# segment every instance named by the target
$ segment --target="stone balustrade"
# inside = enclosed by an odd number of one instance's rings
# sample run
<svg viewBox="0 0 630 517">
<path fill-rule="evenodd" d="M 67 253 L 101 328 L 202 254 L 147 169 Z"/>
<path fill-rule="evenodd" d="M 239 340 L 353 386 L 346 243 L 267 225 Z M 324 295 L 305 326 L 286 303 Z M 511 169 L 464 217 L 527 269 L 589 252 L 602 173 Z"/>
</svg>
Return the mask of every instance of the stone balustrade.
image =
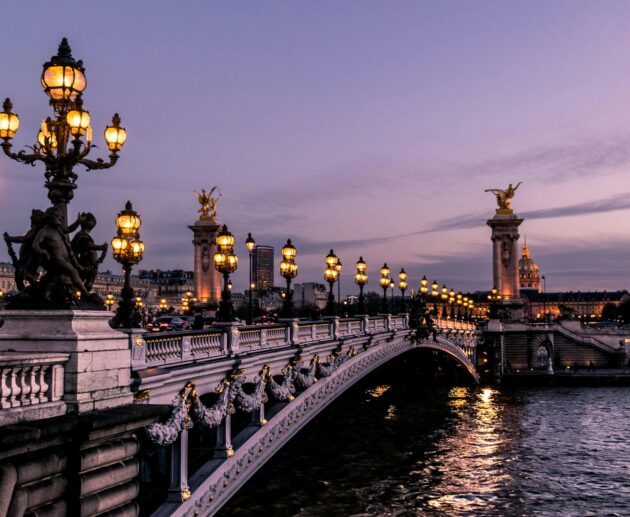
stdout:
<svg viewBox="0 0 630 517">
<path fill-rule="evenodd" d="M 48 418 L 66 413 L 66 407 L 62 400 L 64 393 L 64 368 L 69 358 L 69 354 L 21 353 L 3 352 L 0 356 L 0 419 L 0 425 L 5 425 L 19 421 L 29 419 Z"/>
<path fill-rule="evenodd" d="M 233 352 L 244 353 L 276 347 L 283 347 L 297 344 L 302 345 L 325 340 L 407 329 L 407 315 L 380 315 L 372 317 L 359 317 L 343 319 L 335 317 L 319 321 L 288 320 L 271 326 L 240 326 L 237 330 L 237 348 Z M 229 332 L 224 328 L 216 328 L 194 331 L 143 334 L 141 339 L 135 341 L 135 346 L 143 349 L 134 351 L 132 365 L 135 370 L 157 365 L 165 365 L 207 358 L 227 356 L 232 352 L 227 341 L 234 342 L 235 336 L 228 337 Z M 475 323 L 443 318 L 435 318 L 435 324 L 441 332 L 474 332 L 476 328 Z"/>
</svg>

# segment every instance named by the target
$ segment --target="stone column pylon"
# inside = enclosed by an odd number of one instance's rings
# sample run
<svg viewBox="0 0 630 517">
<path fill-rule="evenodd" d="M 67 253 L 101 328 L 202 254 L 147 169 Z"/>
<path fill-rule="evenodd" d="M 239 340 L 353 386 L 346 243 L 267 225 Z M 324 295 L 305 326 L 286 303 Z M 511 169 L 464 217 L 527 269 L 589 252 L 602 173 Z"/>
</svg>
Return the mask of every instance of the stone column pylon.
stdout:
<svg viewBox="0 0 630 517">
<path fill-rule="evenodd" d="M 519 288 L 519 273 L 518 268 L 519 252 L 518 241 L 519 237 L 518 228 L 523 221 L 509 210 L 498 209 L 496 215 L 486 223 L 492 228 L 493 256 L 493 279 L 494 285 L 505 301 L 520 299 Z"/>
<path fill-rule="evenodd" d="M 193 231 L 194 259 L 195 295 L 198 301 L 203 304 L 211 303 L 216 304 L 220 301 L 221 293 L 221 279 L 219 274 L 214 267 L 213 258 L 216 251 L 216 238 L 217 232 L 221 225 L 216 220 L 202 217 L 193 225 L 188 227 Z"/>
</svg>

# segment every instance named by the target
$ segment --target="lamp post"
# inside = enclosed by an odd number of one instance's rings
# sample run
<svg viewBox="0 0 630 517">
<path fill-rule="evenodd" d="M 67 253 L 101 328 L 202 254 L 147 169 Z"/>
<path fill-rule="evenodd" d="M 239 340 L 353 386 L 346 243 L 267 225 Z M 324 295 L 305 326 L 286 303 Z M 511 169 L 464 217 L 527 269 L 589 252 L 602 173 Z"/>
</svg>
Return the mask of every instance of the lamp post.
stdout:
<svg viewBox="0 0 630 517">
<path fill-rule="evenodd" d="M 452 288 L 449 293 L 449 297 L 448 301 L 450 306 L 450 313 L 449 317 L 452 319 L 455 319 L 454 305 L 456 298 L 456 294 Z"/>
<path fill-rule="evenodd" d="M 108 162 L 100 158 L 93 160 L 86 158 L 92 148 L 92 131 L 89 112 L 83 109 L 82 94 L 86 87 L 85 69 L 82 62 L 74 59 L 66 38 L 63 38 L 58 48 L 58 53 L 45 63 L 41 78 L 41 83 L 53 109 L 53 116 L 45 119 L 30 152 L 21 151 L 13 153 L 11 141 L 20 125 L 18 114 L 12 113 L 12 103 L 8 98 L 4 101 L 3 111 L 0 115 L 0 136 L 3 140 L 1 145 L 5 154 L 12 159 L 30 165 L 41 162 L 45 165 L 45 185 L 48 190 L 48 197 L 57 210 L 63 226 L 67 226 L 67 205 L 73 197 L 78 176 L 72 169 L 77 165 L 82 165 L 88 170 L 106 169 L 111 167 L 118 161 L 118 154 L 126 139 L 126 130 L 120 126 L 120 117 L 116 113 L 112 119 L 112 124 L 106 127 L 104 137 L 110 151 Z"/>
<path fill-rule="evenodd" d="M 108 293 L 105 298 L 105 300 L 104 302 L 108 309 L 108 311 L 111 311 L 112 307 L 114 304 L 115 303 L 114 296 L 112 293 Z"/>
<path fill-rule="evenodd" d="M 389 286 L 389 279 L 390 269 L 385 262 L 380 271 L 381 277 L 379 281 L 379 285 L 383 290 L 383 295 L 381 311 L 385 314 L 389 313 L 388 305 L 387 300 L 387 290 Z"/>
<path fill-rule="evenodd" d="M 490 292 L 488 296 L 488 300 L 490 301 L 490 308 L 489 319 L 496 319 L 498 316 L 497 306 L 497 302 L 502 299 L 501 295 L 495 287 L 493 287 Z"/>
<path fill-rule="evenodd" d="M 340 292 L 341 280 L 340 272 L 341 274 L 342 265 L 341 261 L 338 257 L 335 267 L 338 273 L 337 278 L 337 292 L 338 290 L 337 303 L 339 308 L 339 312 L 337 313 L 341 313 L 341 296 Z"/>
<path fill-rule="evenodd" d="M 283 318 L 293 318 L 293 293 L 291 289 L 291 280 L 296 277 L 298 273 L 298 267 L 295 263 L 295 258 L 297 254 L 297 250 L 292 244 L 289 238 L 281 251 L 283 259 L 280 264 L 280 273 L 286 280 L 287 285 L 286 296 L 284 297 L 282 310 L 281 314 Z"/>
<path fill-rule="evenodd" d="M 462 313 L 463 295 L 460 290 L 460 292 L 458 292 L 456 296 L 457 314 L 457 319 L 462 319 Z"/>
<path fill-rule="evenodd" d="M 255 241 L 250 233 L 248 233 L 248 236 L 245 242 L 249 255 L 249 287 L 248 304 L 247 319 L 246 323 L 251 326 L 253 319 L 253 283 L 252 279 L 253 271 L 253 259 L 252 261 L 253 250 L 255 247 Z"/>
<path fill-rule="evenodd" d="M 393 278 L 389 278 L 389 287 L 391 291 L 391 303 L 390 312 L 393 313 L 394 311 L 394 296 L 395 282 Z"/>
<path fill-rule="evenodd" d="M 408 286 L 407 281 L 408 276 L 403 267 L 398 275 L 399 279 L 399 288 L 401 292 L 401 312 L 404 313 L 406 312 L 405 296 L 405 292 Z"/>
<path fill-rule="evenodd" d="M 329 284 L 329 293 L 326 308 L 326 314 L 329 316 L 336 316 L 336 309 L 333 291 L 334 284 L 338 277 L 339 273 L 336 267 L 338 260 L 339 260 L 332 249 L 326 257 L 326 268 L 324 272 L 324 278 Z"/>
<path fill-rule="evenodd" d="M 431 286 L 431 293 L 433 300 L 433 314 L 436 318 L 438 315 L 438 311 L 437 302 L 439 295 L 439 284 L 434 280 Z"/>
<path fill-rule="evenodd" d="M 140 240 L 139 231 L 141 224 L 141 217 L 133 210 L 131 202 L 127 201 L 125 209 L 119 212 L 115 222 L 117 229 L 117 236 L 113 238 L 111 242 L 114 259 L 122 265 L 124 274 L 124 283 L 119 304 L 111 324 L 116 328 L 140 328 L 140 315 L 134 303 L 134 292 L 130 282 L 131 267 L 142 260 L 144 249 L 144 243 Z"/>
<path fill-rule="evenodd" d="M 448 317 L 447 308 L 448 298 L 449 298 L 448 294 L 448 290 L 447 285 L 443 284 L 440 295 L 442 306 L 442 318 L 447 319 Z"/>
<path fill-rule="evenodd" d="M 215 269 L 223 275 L 224 283 L 221 299 L 217 313 L 217 320 L 223 322 L 232 322 L 234 319 L 234 311 L 231 297 L 230 280 L 229 276 L 238 268 L 238 258 L 234 253 L 233 249 L 235 241 L 234 237 L 229 231 L 225 224 L 220 231 L 217 235 L 216 242 L 218 249 L 213 258 Z"/>
<path fill-rule="evenodd" d="M 168 307 L 167 301 L 166 298 L 161 298 L 159 304 L 159 308 L 161 313 L 165 313 L 167 311 Z"/>
<path fill-rule="evenodd" d="M 361 256 L 356 264 L 356 268 L 357 272 L 355 275 L 355 282 L 359 287 L 360 290 L 358 304 L 358 314 L 366 314 L 366 310 L 364 297 L 363 292 L 364 287 L 368 282 L 368 277 L 366 273 L 367 265 Z"/>
<path fill-rule="evenodd" d="M 547 321 L 548 320 L 546 312 L 546 279 L 545 275 L 542 275 L 541 278 L 543 282 L 543 291 L 542 295 L 543 305 L 543 316 L 545 321 Z"/>
</svg>

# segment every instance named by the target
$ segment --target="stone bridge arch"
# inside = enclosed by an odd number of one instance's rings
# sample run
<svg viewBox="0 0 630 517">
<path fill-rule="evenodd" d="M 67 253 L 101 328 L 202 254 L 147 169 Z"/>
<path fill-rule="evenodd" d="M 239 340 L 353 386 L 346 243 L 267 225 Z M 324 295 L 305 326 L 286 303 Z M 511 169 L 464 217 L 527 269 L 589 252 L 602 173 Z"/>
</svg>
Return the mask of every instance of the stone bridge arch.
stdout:
<svg viewBox="0 0 630 517">
<path fill-rule="evenodd" d="M 268 460 L 292 437 L 341 394 L 361 379 L 380 366 L 409 351 L 418 348 L 426 348 L 438 350 L 447 354 L 463 365 L 473 378 L 478 379 L 470 357 L 457 344 L 445 337 L 439 336 L 436 341 L 428 341 L 418 345 L 408 339 L 409 330 L 377 336 L 366 337 L 361 340 L 349 340 L 343 344 L 341 354 L 346 353 L 352 348 L 356 352 L 327 375 L 320 378 L 298 394 L 289 402 L 279 406 L 265 424 L 241 433 L 231 440 L 229 453 L 224 454 L 222 459 L 215 458 L 205 464 L 182 485 L 183 500 L 168 501 L 159 507 L 153 516 L 189 516 L 214 514 Z M 309 354 L 303 351 L 304 364 L 312 364 L 313 353 Z M 250 370 L 246 381 L 256 381 L 257 370 Z M 179 452 L 182 457 L 187 455 L 184 450 Z M 182 443 L 180 437 L 174 446 Z"/>
</svg>

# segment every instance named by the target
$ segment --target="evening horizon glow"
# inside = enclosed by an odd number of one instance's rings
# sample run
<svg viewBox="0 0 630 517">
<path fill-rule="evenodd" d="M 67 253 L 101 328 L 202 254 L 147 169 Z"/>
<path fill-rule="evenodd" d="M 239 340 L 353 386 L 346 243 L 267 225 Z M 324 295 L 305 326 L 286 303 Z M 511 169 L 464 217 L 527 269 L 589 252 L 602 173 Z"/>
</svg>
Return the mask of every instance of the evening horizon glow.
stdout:
<svg viewBox="0 0 630 517">
<path fill-rule="evenodd" d="M 324 258 L 331 246 L 343 261 L 342 292 L 354 292 L 354 264 L 361 254 L 368 264 L 368 291 L 378 291 L 378 268 L 386 261 L 395 274 L 404 266 L 412 289 L 423 275 L 461 291 L 489 290 L 492 280 L 490 229 L 484 223 L 494 215 L 495 198 L 484 190 L 523 181 L 512 203 L 516 213 L 525 219 L 520 230 L 547 280 L 547 291 L 625 289 L 630 269 L 627 259 L 630 186 L 627 179 L 630 151 L 630 4 L 577 2 L 477 3 L 358 2 L 193 4 L 185 10 L 170 3 L 86 5 L 80 11 L 67 1 L 48 5 L 27 1 L 5 3 L 1 64 L 5 73 L 0 95 L 11 99 L 21 122 L 13 150 L 32 144 L 42 118 L 51 113 L 38 80 L 42 64 L 55 54 L 61 37 L 67 36 L 75 58 L 83 60 L 86 70 L 85 108 L 90 111 L 99 157 L 107 154 L 101 130 L 117 111 L 129 136 L 116 167 L 107 172 L 79 172 L 78 188 L 68 216 L 90 209 L 99 221 L 93 233 L 96 243 L 112 240 L 115 216 L 129 198 L 144 221 L 140 232 L 147 249 L 138 269 L 193 269 L 192 232 L 186 227 L 196 221 L 198 204 L 192 191 L 219 185 L 218 217 L 236 235 L 240 267 L 234 276 L 236 290 L 247 286 L 246 235 L 250 231 L 258 243 L 276 246 L 276 270 L 282 244 L 290 237 L 297 249 L 300 273 L 295 282 L 323 282 Z M 0 161 L 2 230 L 16 236 L 27 230 L 31 208 L 48 207 L 42 167 L 27 167 L 5 158 Z M 104 268 L 121 271 L 109 254 Z M 9 261 L 4 246 L 0 260 Z"/>
</svg>

